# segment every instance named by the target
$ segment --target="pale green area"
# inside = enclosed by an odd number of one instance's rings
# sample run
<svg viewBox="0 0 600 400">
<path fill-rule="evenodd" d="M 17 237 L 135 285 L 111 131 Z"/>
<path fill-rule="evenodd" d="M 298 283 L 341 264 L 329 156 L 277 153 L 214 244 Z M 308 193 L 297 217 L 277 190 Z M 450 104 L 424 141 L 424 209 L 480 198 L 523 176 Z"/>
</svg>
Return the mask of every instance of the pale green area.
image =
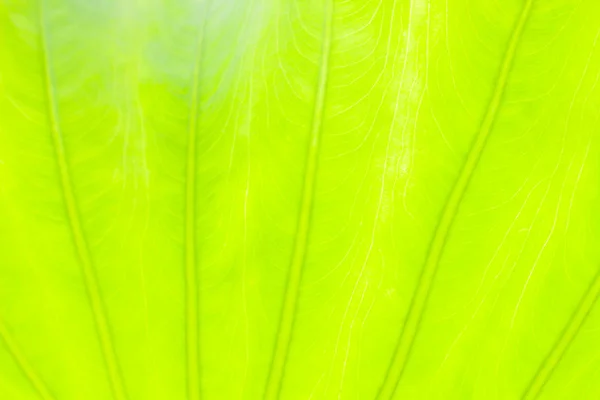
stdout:
<svg viewBox="0 0 600 400">
<path fill-rule="evenodd" d="M 262 399 L 269 385 L 272 399 L 375 399 L 385 380 L 398 400 L 496 400 L 533 399 L 544 382 L 538 399 L 581 400 L 600 398 L 600 306 L 593 307 L 595 274 L 600 265 L 600 3 L 595 0 L 27 0 L 0 0 L 0 400 L 197 400 Z M 300 285 L 285 288 L 289 270 L 301 272 Z M 402 331 L 407 315 L 416 325 L 414 339 Z M 409 311 L 414 293 L 424 293 L 425 302 Z M 386 375 L 395 356 L 402 373 Z M 409 350 L 406 357 L 394 355 L 397 343 Z M 488 134 L 480 152 L 471 145 Z M 463 197 L 454 183 L 467 182 Z M 270 372 L 274 357 L 285 362 Z M 419 280 L 426 264 L 433 273 Z M 284 329 L 278 331 L 285 301 Z M 472 168 L 464 163 L 480 154 Z"/>
</svg>

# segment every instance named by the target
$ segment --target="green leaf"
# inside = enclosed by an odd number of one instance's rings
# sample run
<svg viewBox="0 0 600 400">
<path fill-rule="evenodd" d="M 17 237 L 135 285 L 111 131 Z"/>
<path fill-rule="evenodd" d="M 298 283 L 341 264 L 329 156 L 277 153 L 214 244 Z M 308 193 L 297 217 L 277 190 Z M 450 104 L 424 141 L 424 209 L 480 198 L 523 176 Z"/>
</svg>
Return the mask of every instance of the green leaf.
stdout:
<svg viewBox="0 0 600 400">
<path fill-rule="evenodd" d="M 392 399 L 596 399 L 600 394 L 600 314 L 595 302 L 600 289 L 600 87 L 600 4 L 595 0 L 0 0 L 0 398 L 9 400 Z"/>
</svg>

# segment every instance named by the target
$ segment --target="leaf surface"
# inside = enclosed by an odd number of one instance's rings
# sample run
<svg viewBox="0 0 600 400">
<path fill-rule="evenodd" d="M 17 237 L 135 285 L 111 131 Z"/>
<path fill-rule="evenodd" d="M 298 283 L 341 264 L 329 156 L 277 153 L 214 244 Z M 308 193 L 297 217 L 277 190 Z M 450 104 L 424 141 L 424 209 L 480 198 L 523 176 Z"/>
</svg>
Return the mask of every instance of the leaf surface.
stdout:
<svg viewBox="0 0 600 400">
<path fill-rule="evenodd" d="M 600 318 L 595 301 L 600 288 L 599 118 L 600 114 L 600 5 L 594 0 L 202 0 L 160 1 L 0 0 L 0 398 L 13 400 L 148 399 L 596 399 L 600 394 Z"/>
</svg>

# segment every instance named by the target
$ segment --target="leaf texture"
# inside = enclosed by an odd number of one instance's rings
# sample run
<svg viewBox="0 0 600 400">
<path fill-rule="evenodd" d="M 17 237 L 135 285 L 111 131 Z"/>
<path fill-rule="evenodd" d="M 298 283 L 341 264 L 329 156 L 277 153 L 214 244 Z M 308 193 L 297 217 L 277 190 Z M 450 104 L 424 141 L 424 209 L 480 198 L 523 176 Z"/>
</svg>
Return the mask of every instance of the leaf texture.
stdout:
<svg viewBox="0 0 600 400">
<path fill-rule="evenodd" d="M 0 398 L 9 400 L 262 399 L 482 399 L 596 399 L 600 394 L 600 318 L 596 301 L 600 288 L 600 129 L 600 4 L 594 0 L 97 0 L 0 0 Z"/>
</svg>

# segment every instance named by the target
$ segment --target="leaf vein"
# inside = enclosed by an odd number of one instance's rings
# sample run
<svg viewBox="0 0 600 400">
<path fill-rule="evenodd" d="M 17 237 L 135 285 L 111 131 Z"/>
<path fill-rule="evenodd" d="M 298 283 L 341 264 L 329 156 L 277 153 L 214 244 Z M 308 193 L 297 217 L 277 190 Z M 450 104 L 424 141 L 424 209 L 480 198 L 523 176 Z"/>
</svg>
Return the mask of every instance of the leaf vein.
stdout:
<svg viewBox="0 0 600 400">
<path fill-rule="evenodd" d="M 317 87 L 310 134 L 300 208 L 293 248 L 292 258 L 288 275 L 281 314 L 273 356 L 265 391 L 265 399 L 274 400 L 278 398 L 281 388 L 287 360 L 292 334 L 300 288 L 302 271 L 305 263 L 310 228 L 321 139 L 323 127 L 323 120 L 329 72 L 329 66 L 332 46 L 334 6 L 333 0 L 327 0 L 324 12 L 322 50 Z"/>
<path fill-rule="evenodd" d="M 44 382 L 28 361 L 18 345 L 3 322 L 0 320 L 0 338 L 4 343 L 6 348 L 13 358 L 18 366 L 42 399 L 45 400 L 55 400 L 55 397 L 52 395 Z"/>
<path fill-rule="evenodd" d="M 554 345 L 527 388 L 523 396 L 523 400 L 533 400 L 538 397 L 553 371 L 577 334 L 594 305 L 600 293 L 600 270 L 595 276 L 593 281 L 564 330 L 560 337 Z"/>
<path fill-rule="evenodd" d="M 433 236 L 415 292 L 405 319 L 404 326 L 377 398 L 382 400 L 392 398 L 401 379 L 412 349 L 433 283 L 438 266 L 454 221 L 465 193 L 484 150 L 488 138 L 491 132 L 498 113 L 522 34 L 533 5 L 533 0 L 527 0 L 524 5 L 515 24 L 504 55 L 491 99 L 483 118 L 482 122 L 463 166 L 449 196 Z"/>
<path fill-rule="evenodd" d="M 63 133 L 61 129 L 58 107 L 51 68 L 51 59 L 48 44 L 47 31 L 44 12 L 44 2 L 40 1 L 39 5 L 40 45 L 42 56 L 43 75 L 48 111 L 48 115 L 51 135 L 60 177 L 60 183 L 70 228 L 75 248 L 82 271 L 87 294 L 90 302 L 102 353 L 106 366 L 112 393 L 116 400 L 125 400 L 127 397 L 116 354 L 111 336 L 109 323 L 104 306 L 101 291 L 85 234 L 82 225 L 75 195 L 65 147 Z"/>
<path fill-rule="evenodd" d="M 205 22 L 202 22 L 199 32 L 196 45 L 196 55 L 193 68 L 191 102 L 190 108 L 186 165 L 185 204 L 185 275 L 186 297 L 186 330 L 187 388 L 189 400 L 200 400 L 200 349 L 199 326 L 199 287 L 197 266 L 196 231 L 196 167 L 198 127 L 200 115 L 200 93 L 201 63 L 202 63 Z"/>
</svg>

